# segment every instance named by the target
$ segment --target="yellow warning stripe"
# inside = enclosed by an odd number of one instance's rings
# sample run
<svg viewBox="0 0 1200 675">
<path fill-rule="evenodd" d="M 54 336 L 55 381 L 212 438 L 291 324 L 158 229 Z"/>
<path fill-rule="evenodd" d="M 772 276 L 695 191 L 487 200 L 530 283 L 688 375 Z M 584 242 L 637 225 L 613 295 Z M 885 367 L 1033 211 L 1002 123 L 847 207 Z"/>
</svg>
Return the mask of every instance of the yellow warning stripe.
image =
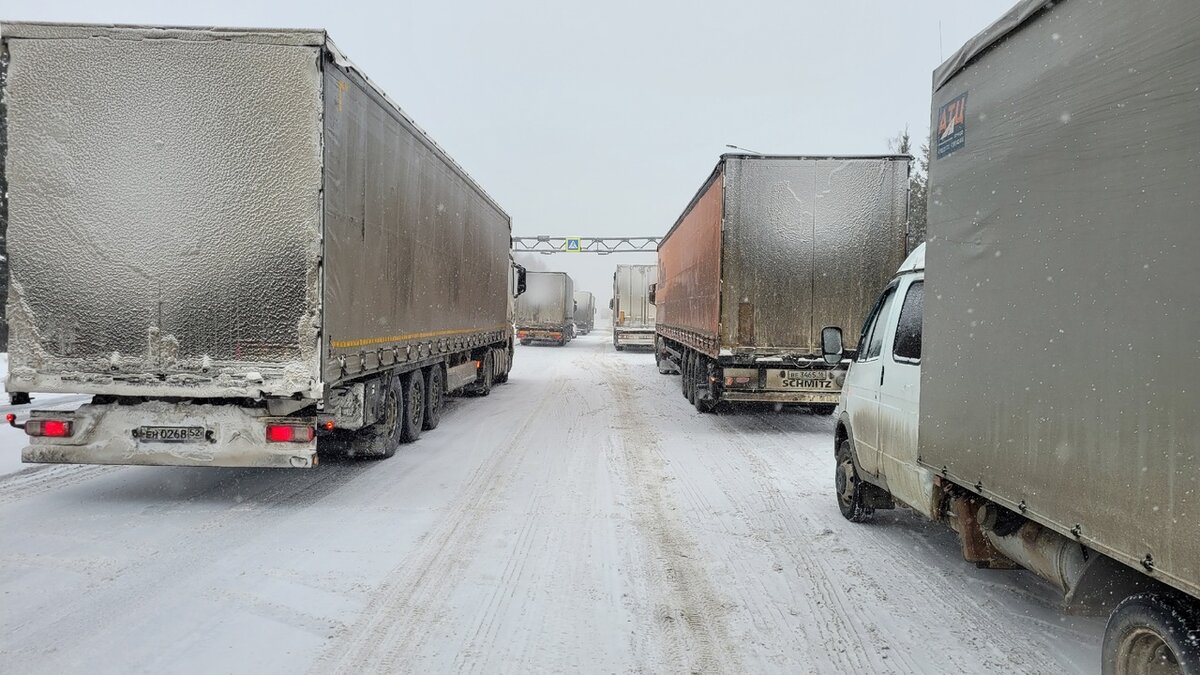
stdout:
<svg viewBox="0 0 1200 675">
<path fill-rule="evenodd" d="M 480 329 L 472 329 L 450 330 L 415 333 L 401 335 L 359 339 L 355 340 L 331 340 L 331 346 L 336 349 L 360 347 L 390 343 L 397 343 L 406 341 L 492 331 L 505 329 L 507 325 L 501 324 L 496 326 Z"/>
</svg>

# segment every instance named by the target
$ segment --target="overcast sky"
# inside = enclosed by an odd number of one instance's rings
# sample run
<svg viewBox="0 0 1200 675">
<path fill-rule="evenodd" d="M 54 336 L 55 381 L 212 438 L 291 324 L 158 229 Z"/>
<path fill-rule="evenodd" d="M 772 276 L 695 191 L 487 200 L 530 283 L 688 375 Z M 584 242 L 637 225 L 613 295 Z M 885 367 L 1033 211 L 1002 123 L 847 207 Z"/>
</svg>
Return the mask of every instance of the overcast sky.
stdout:
<svg viewBox="0 0 1200 675">
<path fill-rule="evenodd" d="M 6 0 L 0 19 L 82 22 L 326 28 L 338 46 L 455 157 L 512 216 L 516 235 L 663 235 L 730 143 L 766 153 L 855 154 L 887 152 L 887 139 L 906 126 L 919 139 L 928 135 L 931 71 L 966 40 L 1004 13 L 1016 0 L 824 0 L 728 0 L 722 3 L 660 2 L 649 0 L 474 2 L 352 2 L 210 0 L 202 2 Z M 562 256 L 538 256 L 548 267 L 572 272 L 579 287 L 595 292 L 606 306 L 616 262 L 653 262 L 653 256 Z"/>
</svg>

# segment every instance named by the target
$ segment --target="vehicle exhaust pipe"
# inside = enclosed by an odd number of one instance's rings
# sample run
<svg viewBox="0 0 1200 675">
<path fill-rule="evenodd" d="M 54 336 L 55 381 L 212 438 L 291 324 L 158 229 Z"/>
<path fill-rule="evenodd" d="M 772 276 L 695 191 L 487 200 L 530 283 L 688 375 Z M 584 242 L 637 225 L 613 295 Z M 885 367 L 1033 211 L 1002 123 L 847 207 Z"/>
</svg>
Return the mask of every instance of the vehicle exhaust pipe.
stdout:
<svg viewBox="0 0 1200 675">
<path fill-rule="evenodd" d="M 990 502 L 980 507 L 977 516 L 985 537 L 994 548 L 1018 564 L 1051 582 L 1069 599 L 1072 595 L 1089 566 L 1089 558 L 1095 558 L 1081 544 L 1037 523 L 1021 518 L 1024 522 L 1013 530 L 1012 519 L 1016 515 Z"/>
</svg>

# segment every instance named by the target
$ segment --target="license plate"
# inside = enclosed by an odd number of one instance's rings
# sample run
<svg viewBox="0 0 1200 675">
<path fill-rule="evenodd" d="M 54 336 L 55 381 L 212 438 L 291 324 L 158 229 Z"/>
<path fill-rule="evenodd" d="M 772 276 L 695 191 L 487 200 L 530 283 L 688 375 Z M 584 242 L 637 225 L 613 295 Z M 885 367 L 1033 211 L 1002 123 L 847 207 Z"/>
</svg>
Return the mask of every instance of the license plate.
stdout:
<svg viewBox="0 0 1200 675">
<path fill-rule="evenodd" d="M 137 429 L 138 440 L 154 442 L 173 442 L 182 443 L 203 441 L 206 437 L 206 428 L 197 426 L 142 426 Z"/>
<path fill-rule="evenodd" d="M 768 387 L 792 390 L 835 390 L 835 383 L 826 373 L 822 372 L 815 373 L 811 371 L 783 370 L 770 370 L 768 374 Z"/>
</svg>

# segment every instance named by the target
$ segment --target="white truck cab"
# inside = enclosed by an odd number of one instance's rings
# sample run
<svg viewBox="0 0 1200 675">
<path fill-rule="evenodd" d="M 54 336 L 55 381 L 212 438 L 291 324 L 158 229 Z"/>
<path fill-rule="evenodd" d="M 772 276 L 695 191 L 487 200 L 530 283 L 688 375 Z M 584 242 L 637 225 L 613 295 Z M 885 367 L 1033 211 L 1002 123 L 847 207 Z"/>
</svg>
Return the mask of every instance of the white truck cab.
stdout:
<svg viewBox="0 0 1200 675">
<path fill-rule="evenodd" d="M 918 464 L 917 452 L 925 261 L 924 243 L 909 255 L 887 286 L 863 326 L 857 353 L 853 354 L 838 406 L 835 441 L 837 497 L 843 515 L 854 522 L 867 519 L 876 508 L 890 508 L 894 499 L 931 518 L 937 506 L 932 472 Z M 827 328 L 823 333 L 827 358 L 843 358 L 840 328 Z"/>
</svg>

